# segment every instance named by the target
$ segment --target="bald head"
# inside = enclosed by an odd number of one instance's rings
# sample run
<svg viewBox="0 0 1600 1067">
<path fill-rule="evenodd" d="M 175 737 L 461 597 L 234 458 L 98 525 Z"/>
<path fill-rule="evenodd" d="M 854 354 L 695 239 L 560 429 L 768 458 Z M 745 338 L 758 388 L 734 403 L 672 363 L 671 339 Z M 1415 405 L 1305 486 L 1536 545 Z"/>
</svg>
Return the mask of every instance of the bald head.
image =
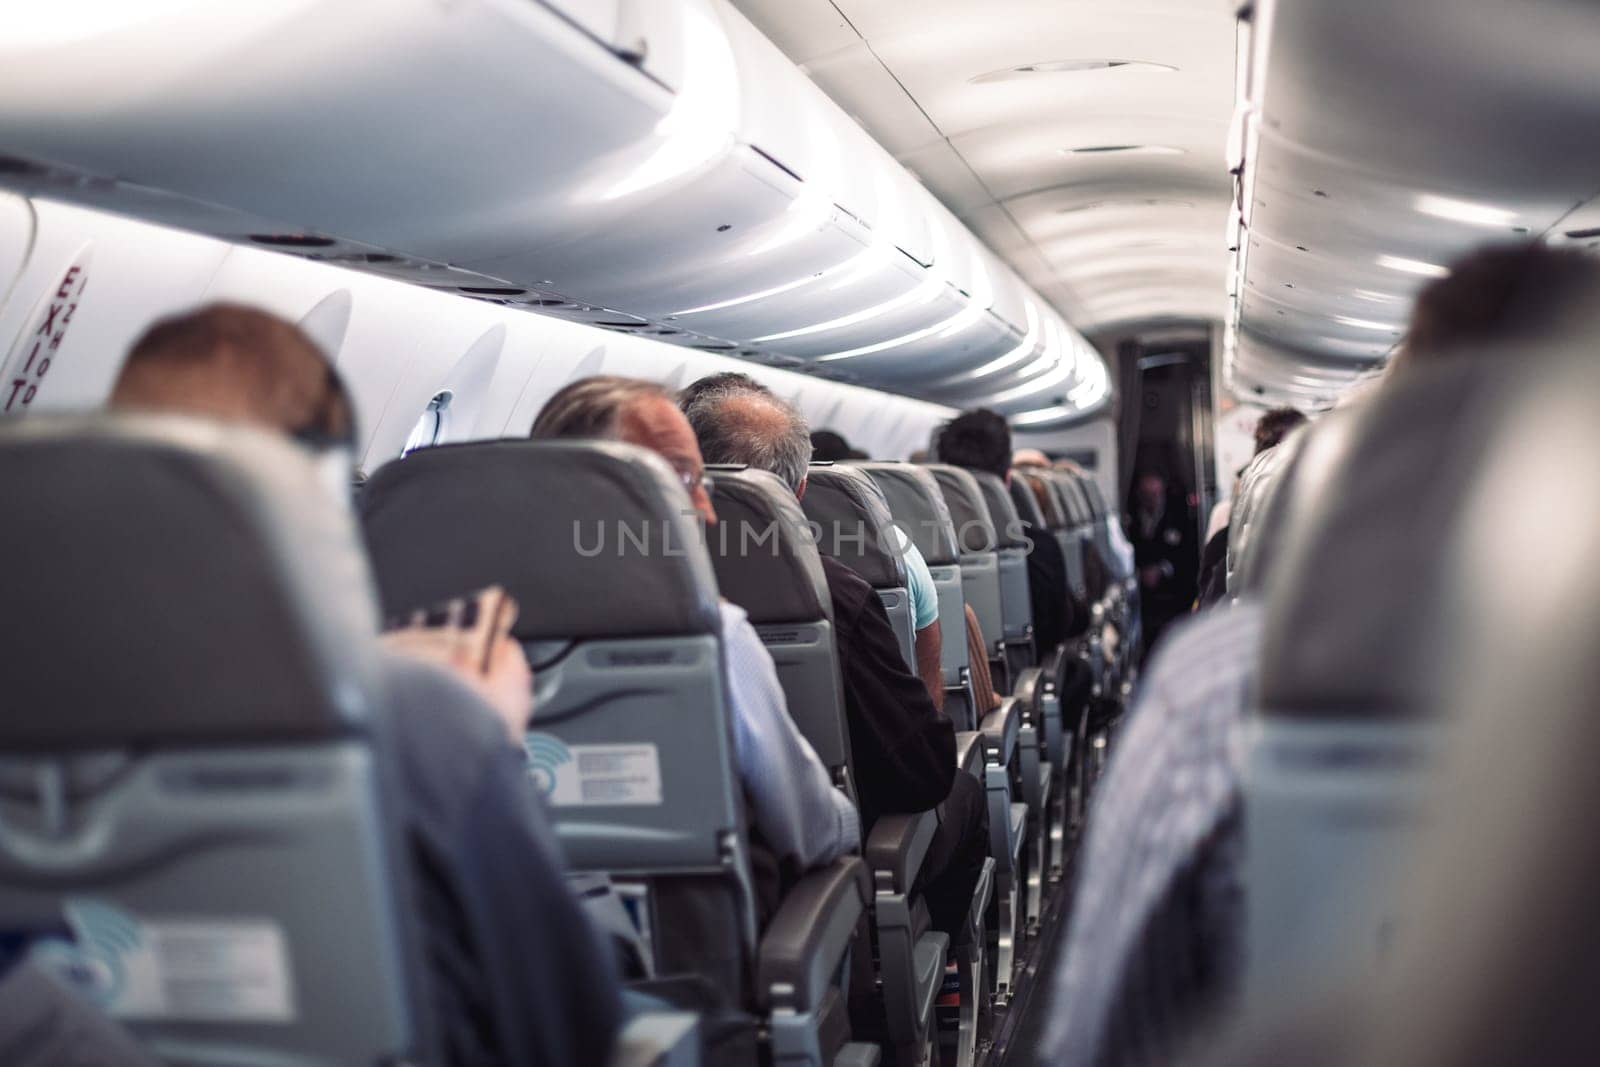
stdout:
<svg viewBox="0 0 1600 1067">
<path fill-rule="evenodd" d="M 812 451 L 810 432 L 804 416 L 748 375 L 730 372 L 699 380 L 681 392 L 679 400 L 707 463 L 740 464 L 774 473 L 798 494 L 802 491 Z"/>
<path fill-rule="evenodd" d="M 107 405 L 113 409 L 163 411 L 251 424 L 282 432 L 313 444 L 350 444 L 355 436 L 351 403 L 329 360 L 299 327 L 267 312 L 240 305 L 220 303 L 158 321 L 132 346 Z"/>
</svg>

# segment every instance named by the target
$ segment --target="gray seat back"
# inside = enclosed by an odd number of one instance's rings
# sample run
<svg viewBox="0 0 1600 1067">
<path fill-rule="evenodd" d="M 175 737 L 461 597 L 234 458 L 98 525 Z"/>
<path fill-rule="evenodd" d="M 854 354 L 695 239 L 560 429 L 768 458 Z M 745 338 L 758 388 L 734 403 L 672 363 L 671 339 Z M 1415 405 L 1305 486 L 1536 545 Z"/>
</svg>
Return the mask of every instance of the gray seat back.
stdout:
<svg viewBox="0 0 1600 1067">
<path fill-rule="evenodd" d="M 1309 428 L 1283 491 L 1305 502 L 1291 510 L 1270 576 L 1257 717 L 1247 754 L 1246 793 L 1249 983 L 1256 990 L 1289 985 L 1351 950 L 1374 964 L 1396 921 L 1389 904 L 1374 891 L 1385 879 L 1384 861 L 1411 830 L 1434 739 L 1426 670 L 1432 607 L 1448 593 L 1437 533 L 1452 529 L 1464 503 L 1466 476 L 1482 453 L 1481 408 L 1499 387 L 1490 367 L 1462 359 L 1432 367 L 1412 367 L 1364 405 Z"/>
<path fill-rule="evenodd" d="M 435 447 L 392 462 L 372 475 L 360 504 L 384 609 L 392 614 L 435 602 L 451 592 L 500 584 L 522 605 L 513 633 L 523 644 L 536 675 L 536 710 L 526 741 L 531 773 L 544 794 L 571 867 L 633 878 L 658 896 L 696 878 L 716 879 L 733 901 L 740 948 L 748 961 L 755 927 L 739 780 L 735 772 L 715 575 L 690 502 L 673 470 L 651 452 L 611 442 L 505 440 Z"/>
<path fill-rule="evenodd" d="M 996 530 L 1003 624 L 1005 642 L 1014 645 L 1032 645 L 1032 612 L 1026 560 L 1029 545 L 1023 533 L 1022 521 L 1005 481 L 990 472 L 971 471 L 982 492 Z"/>
<path fill-rule="evenodd" d="M 1073 521 L 1063 492 L 1044 468 L 1030 467 L 1018 472 L 1033 491 L 1032 495 L 1040 504 L 1045 522 L 1045 528 L 1055 539 L 1063 555 L 1069 595 L 1080 604 L 1086 603 L 1083 554 L 1080 543 L 1073 529 Z M 1088 616 L 1086 611 L 1077 614 Z"/>
<path fill-rule="evenodd" d="M 964 595 L 955 529 L 943 497 L 933 476 L 924 468 L 905 463 L 865 462 L 850 465 L 867 473 L 883 493 L 895 524 L 921 552 L 928 566 L 938 598 L 941 636 L 941 667 L 946 687 L 960 687 L 969 666 L 965 636 Z"/>
<path fill-rule="evenodd" d="M 62 418 L 31 416 L 0 430 L 0 492 L 19 505 L 0 526 L 8 710 L 0 724 L 0 926 L 170 1063 L 254 1066 L 432 1060 L 418 941 L 413 922 L 384 723 L 375 598 L 354 525 L 344 509 L 318 488 L 318 466 L 295 446 L 257 432 L 172 417 Z"/>
<path fill-rule="evenodd" d="M 1084 480 L 1067 470 L 1051 469 L 1046 474 L 1060 495 L 1069 518 L 1071 532 L 1083 577 L 1083 594 L 1088 602 L 1093 603 L 1105 594 L 1104 583 L 1107 571 L 1097 539 L 1097 522 L 1091 500 L 1084 486 Z"/>
<path fill-rule="evenodd" d="M 932 471 L 944 496 L 955 526 L 961 553 L 962 580 L 966 601 L 972 608 L 980 626 L 991 658 L 999 657 L 1003 652 L 1004 634 L 999 565 L 999 539 L 981 489 L 970 471 L 952 465 L 930 464 L 927 469 Z"/>
<path fill-rule="evenodd" d="M 806 492 L 800 503 L 807 518 L 812 524 L 820 554 L 834 558 L 859 573 L 877 592 L 896 633 L 909 668 L 916 672 L 913 619 L 899 538 L 884 495 L 869 475 L 853 466 L 814 462 L 809 468 Z"/>
<path fill-rule="evenodd" d="M 840 784 L 851 781 L 850 745 L 830 595 L 817 548 L 797 499 L 778 477 L 768 472 L 731 466 L 713 466 L 707 469 L 713 480 L 712 502 L 720 520 L 708 533 L 707 542 L 721 594 L 744 609 L 773 658 L 792 718 Z"/>
</svg>

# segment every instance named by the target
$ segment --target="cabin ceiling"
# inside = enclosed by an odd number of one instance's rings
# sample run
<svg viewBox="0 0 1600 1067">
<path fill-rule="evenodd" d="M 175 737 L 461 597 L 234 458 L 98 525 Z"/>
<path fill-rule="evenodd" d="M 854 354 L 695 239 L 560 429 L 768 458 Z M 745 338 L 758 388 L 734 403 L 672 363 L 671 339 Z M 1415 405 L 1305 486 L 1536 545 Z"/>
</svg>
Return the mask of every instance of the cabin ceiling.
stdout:
<svg viewBox="0 0 1600 1067">
<path fill-rule="evenodd" d="M 1229 3 L 1174 0 L 733 0 L 741 11 L 1084 334 L 1117 324 L 1168 318 L 1223 319 L 1229 257 L 1225 239 L 1230 189 L 1224 152 L 1234 97 L 1235 20 Z M 1096 60 L 1122 61 L 1129 66 L 1083 70 L 1019 70 Z M 1152 146 L 1176 152 L 1071 152 L 1075 147 Z"/>
</svg>

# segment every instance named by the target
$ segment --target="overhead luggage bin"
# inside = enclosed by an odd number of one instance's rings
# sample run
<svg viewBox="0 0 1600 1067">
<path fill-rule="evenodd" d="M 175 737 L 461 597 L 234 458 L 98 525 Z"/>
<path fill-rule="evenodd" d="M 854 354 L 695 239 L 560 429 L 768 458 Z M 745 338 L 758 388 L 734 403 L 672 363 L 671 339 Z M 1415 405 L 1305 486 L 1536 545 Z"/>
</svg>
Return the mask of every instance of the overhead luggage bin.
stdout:
<svg viewBox="0 0 1600 1067">
<path fill-rule="evenodd" d="M 621 2 L 490 0 L 450 6 L 419 0 L 296 0 L 235 13 L 177 1 L 159 13 L 127 13 L 102 26 L 44 13 L 0 44 L 0 184 L 531 310 L 694 347 L 810 363 L 905 393 L 993 360 L 1029 332 L 1026 307 L 1072 338 L 1072 328 L 724 0 L 628 0 Z"/>
</svg>

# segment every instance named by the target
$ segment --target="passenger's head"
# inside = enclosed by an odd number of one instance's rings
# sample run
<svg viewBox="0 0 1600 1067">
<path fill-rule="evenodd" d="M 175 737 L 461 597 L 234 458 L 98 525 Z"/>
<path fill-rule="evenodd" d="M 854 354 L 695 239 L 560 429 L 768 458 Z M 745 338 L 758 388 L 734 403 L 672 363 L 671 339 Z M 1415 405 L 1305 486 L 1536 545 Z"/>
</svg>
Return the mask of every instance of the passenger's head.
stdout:
<svg viewBox="0 0 1600 1067">
<path fill-rule="evenodd" d="M 843 436 L 832 430 L 816 430 L 809 435 L 812 449 L 811 458 L 820 462 L 838 462 L 850 459 L 854 450 Z"/>
<path fill-rule="evenodd" d="M 617 441 L 652 450 L 668 463 L 680 477 L 697 512 L 709 523 L 717 520 L 704 479 L 704 465 L 696 439 L 668 389 L 653 382 L 611 375 L 598 375 L 571 382 L 550 398 L 533 423 L 529 436 L 535 439 L 593 439 Z"/>
<path fill-rule="evenodd" d="M 157 321 L 134 344 L 113 388 L 109 403 L 112 409 L 162 411 L 247 423 L 283 432 L 312 447 L 354 446 L 354 411 L 346 390 L 325 354 L 299 327 L 268 312 L 235 304 L 219 303 Z"/>
<path fill-rule="evenodd" d="M 1306 416 L 1292 407 L 1278 407 L 1270 410 L 1261 415 L 1256 424 L 1254 431 L 1254 454 L 1259 454 L 1277 445 L 1293 430 L 1306 422 Z"/>
<path fill-rule="evenodd" d="M 962 413 L 944 426 L 937 438 L 938 460 L 955 466 L 992 473 L 1008 480 L 1012 456 L 1012 441 L 1010 428 L 1004 417 L 995 411 L 982 408 Z"/>
<path fill-rule="evenodd" d="M 1490 346 L 1506 346 L 1548 338 L 1575 311 L 1592 306 L 1600 290 L 1600 262 L 1574 249 L 1554 249 L 1537 242 L 1484 247 L 1453 263 L 1449 275 L 1426 286 L 1417 297 L 1407 335 L 1395 362 L 1398 369 Z"/>
<path fill-rule="evenodd" d="M 814 441 L 804 417 L 765 386 L 744 374 L 729 372 L 704 378 L 689 385 L 679 395 L 679 402 L 707 462 L 744 465 L 776 474 L 797 496 L 803 494 Z"/>
<path fill-rule="evenodd" d="M 1012 458 L 1012 466 L 1017 467 L 1049 467 L 1050 459 L 1043 451 L 1033 448 L 1023 448 L 1015 451 Z"/>
<path fill-rule="evenodd" d="M 1164 506 L 1167 495 L 1167 482 L 1165 476 L 1159 471 L 1152 468 L 1145 468 L 1139 472 L 1135 480 L 1135 499 L 1140 508 L 1147 512 L 1157 512 Z"/>
</svg>

